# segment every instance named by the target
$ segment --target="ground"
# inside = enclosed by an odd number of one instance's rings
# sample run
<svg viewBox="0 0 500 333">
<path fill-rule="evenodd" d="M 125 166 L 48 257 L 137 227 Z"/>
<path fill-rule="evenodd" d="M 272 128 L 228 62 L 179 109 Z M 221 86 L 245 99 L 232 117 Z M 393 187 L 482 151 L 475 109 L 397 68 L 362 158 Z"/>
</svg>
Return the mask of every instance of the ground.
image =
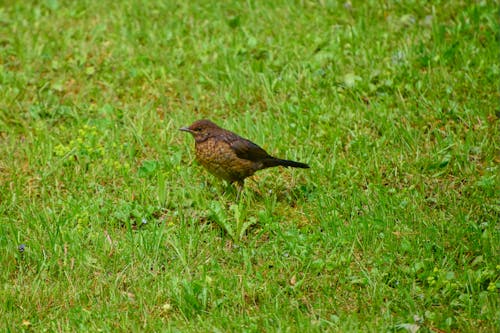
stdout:
<svg viewBox="0 0 500 333">
<path fill-rule="evenodd" d="M 478 332 L 498 332 L 500 280 L 499 81 L 498 5 L 493 1 L 216 1 L 5 1 L 0 9 L 0 298 L 0 331 L 199 331 Z M 205 117 L 259 144 L 274 156 L 309 163 L 310 170 L 275 168 L 258 172 L 240 195 L 194 162 L 193 139 L 177 129 Z"/>
</svg>

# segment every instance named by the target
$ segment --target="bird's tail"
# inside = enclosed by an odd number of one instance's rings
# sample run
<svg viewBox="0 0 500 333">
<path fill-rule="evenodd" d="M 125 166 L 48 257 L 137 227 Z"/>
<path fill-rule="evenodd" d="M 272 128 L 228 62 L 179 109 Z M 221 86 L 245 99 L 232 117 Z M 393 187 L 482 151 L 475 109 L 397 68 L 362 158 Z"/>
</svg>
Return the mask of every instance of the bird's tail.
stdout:
<svg viewBox="0 0 500 333">
<path fill-rule="evenodd" d="M 266 168 L 269 167 L 282 166 L 286 167 L 303 168 L 311 168 L 307 164 L 299 162 L 275 158 L 271 158 L 264 161 L 264 165 Z"/>
</svg>

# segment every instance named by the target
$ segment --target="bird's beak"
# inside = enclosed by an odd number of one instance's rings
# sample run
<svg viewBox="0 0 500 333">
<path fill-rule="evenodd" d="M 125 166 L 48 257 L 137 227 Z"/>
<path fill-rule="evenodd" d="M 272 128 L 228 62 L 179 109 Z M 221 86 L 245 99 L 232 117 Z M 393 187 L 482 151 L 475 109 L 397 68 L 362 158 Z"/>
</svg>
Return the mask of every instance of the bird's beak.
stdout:
<svg viewBox="0 0 500 333">
<path fill-rule="evenodd" d="M 192 131 L 187 127 L 182 127 L 178 130 L 187 132 L 192 133 Z"/>
</svg>

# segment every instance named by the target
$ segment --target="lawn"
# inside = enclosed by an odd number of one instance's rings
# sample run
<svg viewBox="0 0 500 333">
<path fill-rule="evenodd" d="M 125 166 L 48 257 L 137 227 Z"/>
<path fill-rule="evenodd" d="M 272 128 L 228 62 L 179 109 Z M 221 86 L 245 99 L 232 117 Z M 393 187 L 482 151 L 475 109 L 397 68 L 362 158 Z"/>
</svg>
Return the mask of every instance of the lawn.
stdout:
<svg viewBox="0 0 500 333">
<path fill-rule="evenodd" d="M 500 328 L 500 102 L 499 14 L 497 1 L 145 1 L 113 1 L 5 0 L 0 7 L 0 316 L 0 331 L 123 332 L 164 331 L 201 332 L 243 331 L 248 332 L 497 332 Z M 259 144 L 273 155 L 310 164 L 310 169 L 273 168 L 256 173 L 242 193 L 206 172 L 195 160 L 192 136 L 177 129 L 204 117 Z"/>
</svg>

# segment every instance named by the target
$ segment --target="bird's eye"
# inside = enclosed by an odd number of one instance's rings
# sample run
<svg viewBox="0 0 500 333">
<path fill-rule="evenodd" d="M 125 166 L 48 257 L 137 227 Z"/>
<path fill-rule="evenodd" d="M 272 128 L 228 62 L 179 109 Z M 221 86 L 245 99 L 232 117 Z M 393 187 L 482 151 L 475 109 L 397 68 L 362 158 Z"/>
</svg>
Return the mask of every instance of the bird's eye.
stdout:
<svg viewBox="0 0 500 333">
<path fill-rule="evenodd" d="M 194 131 L 198 132 L 201 131 L 201 127 L 198 127 L 194 128 Z"/>
</svg>

